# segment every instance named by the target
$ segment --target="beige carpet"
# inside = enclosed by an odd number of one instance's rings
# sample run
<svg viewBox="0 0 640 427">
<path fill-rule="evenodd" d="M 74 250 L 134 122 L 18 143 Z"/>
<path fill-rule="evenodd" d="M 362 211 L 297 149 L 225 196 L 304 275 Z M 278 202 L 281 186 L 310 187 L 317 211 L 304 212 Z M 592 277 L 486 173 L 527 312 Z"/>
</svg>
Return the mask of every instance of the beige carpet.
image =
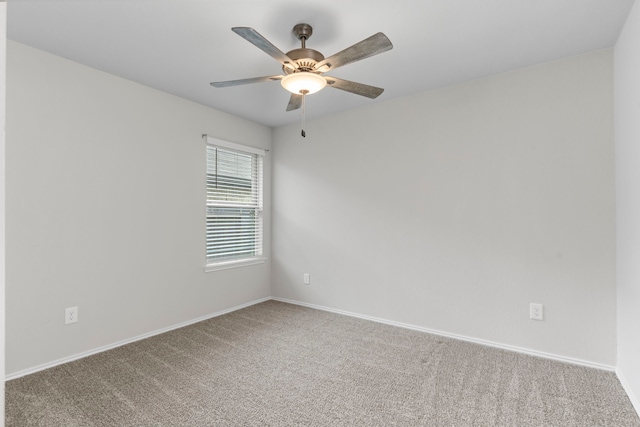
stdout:
<svg viewBox="0 0 640 427">
<path fill-rule="evenodd" d="M 6 383 L 6 421 L 8 426 L 454 426 L 640 426 L 640 421 L 613 373 L 560 363 L 283 303 L 270 301 Z"/>
</svg>

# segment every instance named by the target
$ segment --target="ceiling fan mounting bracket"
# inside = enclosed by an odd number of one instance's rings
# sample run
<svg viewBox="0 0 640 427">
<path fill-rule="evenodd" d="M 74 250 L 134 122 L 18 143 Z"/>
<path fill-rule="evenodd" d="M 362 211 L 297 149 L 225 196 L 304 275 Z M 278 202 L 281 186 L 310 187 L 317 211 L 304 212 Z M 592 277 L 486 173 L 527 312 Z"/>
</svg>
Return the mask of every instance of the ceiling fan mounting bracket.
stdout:
<svg viewBox="0 0 640 427">
<path fill-rule="evenodd" d="M 297 39 L 302 41 L 304 44 L 304 41 L 309 39 L 311 36 L 313 31 L 311 25 L 305 23 L 302 23 L 295 25 L 292 30 L 292 32 L 296 37 Z"/>
</svg>

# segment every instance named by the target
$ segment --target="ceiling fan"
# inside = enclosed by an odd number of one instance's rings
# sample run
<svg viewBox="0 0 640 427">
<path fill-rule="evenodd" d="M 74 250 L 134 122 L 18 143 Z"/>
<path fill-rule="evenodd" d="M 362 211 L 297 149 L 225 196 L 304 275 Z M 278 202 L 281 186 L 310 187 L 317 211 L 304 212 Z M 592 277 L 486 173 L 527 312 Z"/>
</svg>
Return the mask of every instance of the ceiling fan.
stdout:
<svg viewBox="0 0 640 427">
<path fill-rule="evenodd" d="M 312 28 L 309 24 L 301 23 L 294 26 L 292 32 L 301 41 L 301 47 L 290 51 L 285 54 L 251 27 L 235 27 L 231 30 L 239 35 L 281 63 L 284 74 L 210 83 L 217 88 L 263 82 L 280 81 L 282 86 L 292 94 L 285 111 L 291 111 L 303 107 L 305 95 L 314 93 L 328 86 L 373 99 L 380 95 L 385 89 L 364 84 L 323 75 L 325 73 L 347 64 L 379 54 L 391 49 L 393 45 L 385 35 L 380 32 L 345 49 L 327 58 L 321 52 L 306 47 L 306 42 L 312 34 Z"/>
</svg>

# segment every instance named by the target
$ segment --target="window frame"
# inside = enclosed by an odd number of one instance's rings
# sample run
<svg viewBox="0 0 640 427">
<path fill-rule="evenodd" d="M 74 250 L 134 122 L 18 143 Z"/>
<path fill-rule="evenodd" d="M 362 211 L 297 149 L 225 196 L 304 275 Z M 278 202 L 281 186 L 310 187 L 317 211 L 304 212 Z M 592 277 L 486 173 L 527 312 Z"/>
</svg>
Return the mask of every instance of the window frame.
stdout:
<svg viewBox="0 0 640 427">
<path fill-rule="evenodd" d="M 217 261 L 211 261 L 207 253 L 207 225 L 208 209 L 215 206 L 208 202 L 209 191 L 205 188 L 205 262 L 204 271 L 209 272 L 252 265 L 264 263 L 267 259 L 264 254 L 264 160 L 267 150 L 257 148 L 227 141 L 211 137 L 205 134 L 203 137 L 206 141 L 206 156 L 205 186 L 208 178 L 208 153 L 209 147 L 232 150 L 243 154 L 256 155 L 257 165 L 257 174 L 255 184 L 252 180 L 252 185 L 256 185 L 258 190 L 257 201 L 257 207 L 252 209 L 256 209 L 256 213 L 260 216 L 259 227 L 259 247 L 256 255 L 229 259 L 224 259 Z M 223 204 L 216 206 L 220 208 L 234 208 L 232 204 Z M 236 208 L 246 208 L 240 204 Z"/>
</svg>

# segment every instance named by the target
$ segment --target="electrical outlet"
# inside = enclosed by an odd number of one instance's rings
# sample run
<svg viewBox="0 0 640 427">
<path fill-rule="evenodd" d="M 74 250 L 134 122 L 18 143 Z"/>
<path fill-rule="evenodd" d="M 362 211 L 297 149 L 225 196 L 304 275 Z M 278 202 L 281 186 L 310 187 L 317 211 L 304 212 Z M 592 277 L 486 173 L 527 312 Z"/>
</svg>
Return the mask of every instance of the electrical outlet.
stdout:
<svg viewBox="0 0 640 427">
<path fill-rule="evenodd" d="M 78 322 L 78 307 L 70 307 L 65 309 L 65 324 L 69 324 Z"/>
<path fill-rule="evenodd" d="M 543 306 L 542 304 L 534 303 L 530 303 L 530 319 L 535 320 L 543 320 Z"/>
<path fill-rule="evenodd" d="M 304 284 L 309 285 L 310 285 L 310 274 L 306 273 L 303 276 L 303 280 Z"/>
</svg>

